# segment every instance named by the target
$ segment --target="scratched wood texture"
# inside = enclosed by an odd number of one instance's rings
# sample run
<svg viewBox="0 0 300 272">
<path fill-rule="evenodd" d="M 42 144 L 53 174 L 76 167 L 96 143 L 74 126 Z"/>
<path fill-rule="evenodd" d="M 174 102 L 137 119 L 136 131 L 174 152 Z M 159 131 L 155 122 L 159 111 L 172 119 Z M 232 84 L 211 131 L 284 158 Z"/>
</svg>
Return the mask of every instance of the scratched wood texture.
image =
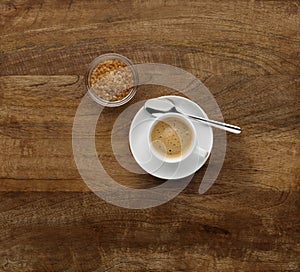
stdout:
<svg viewBox="0 0 300 272">
<path fill-rule="evenodd" d="M 231 0 L 217 1 L 204 0 L 200 1 L 78 1 L 0 0 L 0 271 L 240 271 L 300 271 L 300 185 L 299 135 L 300 61 L 300 1 L 235 1 Z M 198 173 L 184 192 L 170 202 L 155 208 L 143 210 L 129 210 L 107 204 L 89 191 L 78 173 L 72 154 L 72 124 L 77 107 L 86 92 L 83 79 L 88 64 L 94 57 L 107 52 L 116 52 L 125 55 L 137 63 L 158 62 L 178 66 L 192 73 L 202 80 L 214 95 L 227 122 L 241 125 L 243 129 L 242 135 L 228 135 L 227 153 L 223 168 L 214 186 L 204 195 L 200 196 L 197 192 L 205 167 Z M 120 168 L 108 144 L 112 123 L 127 106 L 117 109 L 106 109 L 96 132 L 96 143 L 99 156 L 108 172 L 120 182 L 136 188 L 145 188 L 161 183 L 157 179 L 133 175 Z M 148 97 L 171 93 L 175 91 L 149 86 L 142 86 L 131 104 Z"/>
</svg>

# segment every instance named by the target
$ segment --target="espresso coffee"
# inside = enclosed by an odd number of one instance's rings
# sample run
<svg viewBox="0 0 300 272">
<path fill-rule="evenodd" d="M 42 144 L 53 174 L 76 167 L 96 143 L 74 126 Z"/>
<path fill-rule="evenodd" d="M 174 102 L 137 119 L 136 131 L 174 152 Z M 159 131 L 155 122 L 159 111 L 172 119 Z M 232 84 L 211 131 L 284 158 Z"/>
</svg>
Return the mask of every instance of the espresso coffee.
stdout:
<svg viewBox="0 0 300 272">
<path fill-rule="evenodd" d="M 174 117 L 170 117 L 163 120 L 157 122 L 152 129 L 150 137 L 151 137 L 151 141 L 154 148 L 159 153 L 163 156 L 172 158 L 180 156 L 184 154 L 188 150 L 192 143 L 193 137 L 192 132 L 189 126 L 183 121 L 179 118 Z"/>
</svg>

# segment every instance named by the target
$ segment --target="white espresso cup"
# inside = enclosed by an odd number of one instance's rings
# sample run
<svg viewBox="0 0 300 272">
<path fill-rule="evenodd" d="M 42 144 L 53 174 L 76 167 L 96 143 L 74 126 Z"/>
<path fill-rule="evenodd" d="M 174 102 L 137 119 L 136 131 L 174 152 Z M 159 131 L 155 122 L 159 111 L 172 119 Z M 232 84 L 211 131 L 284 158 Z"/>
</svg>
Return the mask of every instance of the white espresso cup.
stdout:
<svg viewBox="0 0 300 272">
<path fill-rule="evenodd" d="M 171 163 L 178 163 L 182 161 L 191 155 L 191 154 L 196 152 L 198 155 L 204 158 L 208 155 L 208 152 L 200 147 L 199 148 L 196 129 L 193 123 L 189 118 L 182 114 L 176 113 L 165 113 L 155 119 L 155 120 L 151 125 L 149 130 L 148 139 L 148 144 L 151 152 L 155 157 L 164 162 Z M 155 126 L 159 121 L 163 121 L 168 118 L 171 118 L 169 117 L 178 119 L 186 125 L 189 129 L 191 131 L 192 137 L 190 146 L 180 154 L 181 155 L 171 157 L 161 153 L 157 151 L 153 144 L 151 140 L 152 131 Z"/>
</svg>

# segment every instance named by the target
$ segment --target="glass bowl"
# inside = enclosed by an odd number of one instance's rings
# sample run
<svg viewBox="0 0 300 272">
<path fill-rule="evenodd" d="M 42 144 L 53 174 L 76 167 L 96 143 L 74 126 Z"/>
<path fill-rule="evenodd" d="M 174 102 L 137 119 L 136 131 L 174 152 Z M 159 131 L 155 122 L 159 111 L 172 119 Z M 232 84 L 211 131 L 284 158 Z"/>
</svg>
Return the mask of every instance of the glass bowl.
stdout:
<svg viewBox="0 0 300 272">
<path fill-rule="evenodd" d="M 111 107 L 117 107 L 123 105 L 131 100 L 134 96 L 136 92 L 138 79 L 136 70 L 134 69 L 133 64 L 128 58 L 119 54 L 113 53 L 108 53 L 99 56 L 92 61 L 89 66 L 88 69 L 87 73 L 85 77 L 85 82 L 88 93 L 93 100 L 97 103 L 104 106 Z M 98 65 L 99 64 L 108 60 L 118 60 L 123 63 L 126 64 L 126 67 L 129 67 L 132 73 L 133 81 L 133 85 L 131 88 L 130 92 L 123 98 L 121 100 L 113 101 L 106 100 L 94 91 L 90 81 L 91 79 L 91 75 L 93 71 Z"/>
</svg>

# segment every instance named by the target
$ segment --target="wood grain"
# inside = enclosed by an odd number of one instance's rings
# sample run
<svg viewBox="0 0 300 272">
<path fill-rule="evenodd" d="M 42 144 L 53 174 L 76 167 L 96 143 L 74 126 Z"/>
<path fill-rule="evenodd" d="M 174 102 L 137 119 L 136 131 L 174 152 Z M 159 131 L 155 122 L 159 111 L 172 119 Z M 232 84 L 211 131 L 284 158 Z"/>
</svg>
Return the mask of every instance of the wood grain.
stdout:
<svg viewBox="0 0 300 272">
<path fill-rule="evenodd" d="M 81 1 L 73 1 L 70 7 L 68 2 L 58 1 L 22 1 L 14 6 L 9 2 L 3 4 L 2 21 L 4 25 L 2 33 L 1 52 L 6 52 L 1 57 L 0 75 L 31 74 L 84 74 L 88 63 L 99 54 L 112 51 L 126 55 L 136 62 L 162 62 L 182 67 L 202 76 L 214 74 L 236 73 L 251 74 L 271 74 L 280 73 L 299 74 L 300 61 L 299 42 L 299 3 L 294 1 L 213 1 L 193 1 L 187 5 L 182 5 L 180 1 L 145 1 L 91 1 L 87 4 Z"/>
<path fill-rule="evenodd" d="M 162 1 L 78 1 L 0 0 L 0 271 L 250 271 L 300 271 L 300 219 L 299 215 L 300 201 L 299 117 L 300 64 L 300 1 L 284 1 Z M 200 78 L 214 95 L 227 122 L 240 125 L 243 129 L 242 135 L 228 135 L 226 159 L 216 183 L 205 195 L 197 195 L 198 188 L 206 167 L 199 171 L 184 192 L 170 202 L 155 208 L 143 210 L 127 210 L 107 204 L 90 192 L 77 171 L 72 152 L 72 126 L 76 109 L 86 92 L 83 79 L 89 62 L 95 57 L 105 52 L 117 52 L 127 56 L 137 63 L 152 62 L 166 63 L 183 68 Z M 99 158 L 110 175 L 124 185 L 136 188 L 147 188 L 160 184 L 160 180 L 147 176 L 130 173 L 120 167 L 109 145 L 113 123 L 127 106 L 116 109 L 105 109 L 96 131 L 96 144 Z M 131 103 L 161 95 L 179 93 L 157 86 L 141 86 Z"/>
</svg>

